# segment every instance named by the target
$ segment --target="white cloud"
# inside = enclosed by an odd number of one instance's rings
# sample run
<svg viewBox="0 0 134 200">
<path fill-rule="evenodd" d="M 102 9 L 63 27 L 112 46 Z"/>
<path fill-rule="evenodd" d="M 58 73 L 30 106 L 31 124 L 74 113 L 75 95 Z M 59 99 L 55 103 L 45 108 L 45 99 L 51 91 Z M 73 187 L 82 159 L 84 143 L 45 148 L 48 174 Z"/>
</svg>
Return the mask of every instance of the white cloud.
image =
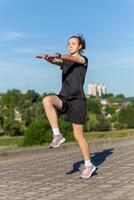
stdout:
<svg viewBox="0 0 134 200">
<path fill-rule="evenodd" d="M 37 52 L 38 49 L 33 47 L 26 47 L 22 48 L 15 48 L 11 49 L 11 52 L 16 53 L 21 53 L 19 54 L 26 53 L 33 53 Z"/>
<path fill-rule="evenodd" d="M 10 50 L 11 52 L 16 53 L 44 53 L 42 52 L 46 53 L 43 51 L 55 51 L 59 49 L 59 46 L 58 48 L 55 46 L 41 46 L 39 47 L 28 47 L 14 48 Z"/>
<path fill-rule="evenodd" d="M 47 35 L 43 33 L 30 33 L 18 31 L 4 31 L 6 32 L 1 32 L 0 35 L 1 35 L 0 39 L 1 41 L 5 40 L 3 41 L 10 40 L 15 40 L 29 38 L 41 38 Z"/>
<path fill-rule="evenodd" d="M 2 32 L 1 35 L 1 40 L 13 40 L 25 38 L 27 37 L 27 34 L 23 32 L 13 31 L 10 31 L 6 32 Z"/>
</svg>

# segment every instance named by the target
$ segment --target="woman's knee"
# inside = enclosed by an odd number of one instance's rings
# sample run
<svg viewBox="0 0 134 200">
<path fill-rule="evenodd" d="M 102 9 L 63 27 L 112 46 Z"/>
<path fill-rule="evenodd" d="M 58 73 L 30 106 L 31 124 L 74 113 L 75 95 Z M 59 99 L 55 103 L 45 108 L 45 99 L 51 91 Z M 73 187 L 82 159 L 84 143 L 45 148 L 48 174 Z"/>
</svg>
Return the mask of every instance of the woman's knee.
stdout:
<svg viewBox="0 0 134 200">
<path fill-rule="evenodd" d="M 74 136 L 76 141 L 78 142 L 84 138 L 83 133 L 81 132 L 74 132 Z"/>
<path fill-rule="evenodd" d="M 73 130 L 74 136 L 77 141 L 81 140 L 84 136 L 83 133 L 83 126 L 81 125 L 77 125 L 73 124 Z"/>
<path fill-rule="evenodd" d="M 62 102 L 57 96 L 51 95 L 53 96 L 47 96 L 43 98 L 42 102 L 44 107 L 54 106 L 52 107 L 56 108 L 60 108 L 61 110 L 62 106 Z"/>
<path fill-rule="evenodd" d="M 51 97 L 49 96 L 47 96 L 42 99 L 42 103 L 44 107 L 52 105 L 51 104 Z"/>
</svg>

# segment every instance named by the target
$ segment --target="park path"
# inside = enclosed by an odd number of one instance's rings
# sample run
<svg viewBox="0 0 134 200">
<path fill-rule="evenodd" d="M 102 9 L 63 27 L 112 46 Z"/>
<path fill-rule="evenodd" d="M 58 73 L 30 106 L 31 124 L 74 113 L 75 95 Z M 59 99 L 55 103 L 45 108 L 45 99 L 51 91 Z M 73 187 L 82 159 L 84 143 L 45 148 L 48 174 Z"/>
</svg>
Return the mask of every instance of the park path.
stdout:
<svg viewBox="0 0 134 200">
<path fill-rule="evenodd" d="M 124 139 L 102 140 L 91 143 L 91 155 L 92 161 L 97 167 L 96 173 L 90 178 L 86 180 L 80 179 L 79 176 L 83 167 L 83 159 L 80 151 L 78 147 L 75 143 L 65 144 L 56 149 L 49 149 L 49 147 L 43 147 L 31 150 L 8 153 L 0 153 L 0 200 L 71 200 L 134 200 L 134 138 L 126 138 Z"/>
</svg>

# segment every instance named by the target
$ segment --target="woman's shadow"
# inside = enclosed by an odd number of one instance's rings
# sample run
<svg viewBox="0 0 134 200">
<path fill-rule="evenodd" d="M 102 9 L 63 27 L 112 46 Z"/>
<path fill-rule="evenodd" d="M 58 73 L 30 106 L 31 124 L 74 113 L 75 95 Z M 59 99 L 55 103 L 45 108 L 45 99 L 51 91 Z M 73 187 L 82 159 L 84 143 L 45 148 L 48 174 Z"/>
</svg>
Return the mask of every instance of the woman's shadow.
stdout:
<svg viewBox="0 0 134 200">
<path fill-rule="evenodd" d="M 106 158 L 112 154 L 113 154 L 113 150 L 114 150 L 112 147 L 111 149 L 107 149 L 102 151 L 103 152 L 98 152 L 91 154 L 91 160 L 93 164 L 97 167 L 98 166 L 106 160 Z M 84 160 L 80 160 L 82 161 L 75 162 L 73 165 L 73 166 L 72 170 L 66 173 L 66 174 L 70 175 L 69 174 L 77 173 L 76 172 L 80 171 L 81 164 L 82 165 L 84 164 Z M 95 171 L 95 175 L 97 174 Z"/>
</svg>

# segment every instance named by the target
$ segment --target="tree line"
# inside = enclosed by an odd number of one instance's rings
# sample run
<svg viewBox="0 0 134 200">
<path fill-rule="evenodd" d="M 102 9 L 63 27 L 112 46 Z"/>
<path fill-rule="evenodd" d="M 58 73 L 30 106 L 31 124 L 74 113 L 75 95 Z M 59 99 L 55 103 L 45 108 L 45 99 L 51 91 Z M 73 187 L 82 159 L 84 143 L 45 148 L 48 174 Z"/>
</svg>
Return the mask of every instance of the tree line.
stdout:
<svg viewBox="0 0 134 200">
<path fill-rule="evenodd" d="M 50 127 L 45 115 L 42 104 L 42 97 L 52 94 L 51 93 L 47 94 L 47 93 L 42 94 L 42 95 L 33 90 L 29 90 L 25 93 L 23 93 L 19 90 L 14 89 L 12 90 L 8 90 L 6 93 L 0 94 L 0 135 L 20 136 L 21 135 L 30 134 L 31 136 L 36 138 L 36 134 L 37 128 L 40 135 L 44 130 L 50 132 Z M 89 131 L 106 131 L 113 130 L 118 129 L 116 130 L 127 128 L 134 128 L 134 98 L 125 98 L 125 96 L 121 94 L 115 96 L 112 94 L 107 94 L 100 97 L 88 97 L 88 95 L 86 99 L 87 109 L 87 113 L 85 122 L 84 127 L 84 131 L 88 132 Z M 59 119 L 60 123 L 59 124 L 65 134 L 72 130 L 71 123 L 66 122 L 61 118 Z M 29 128 L 32 131 L 29 133 Z"/>
</svg>

